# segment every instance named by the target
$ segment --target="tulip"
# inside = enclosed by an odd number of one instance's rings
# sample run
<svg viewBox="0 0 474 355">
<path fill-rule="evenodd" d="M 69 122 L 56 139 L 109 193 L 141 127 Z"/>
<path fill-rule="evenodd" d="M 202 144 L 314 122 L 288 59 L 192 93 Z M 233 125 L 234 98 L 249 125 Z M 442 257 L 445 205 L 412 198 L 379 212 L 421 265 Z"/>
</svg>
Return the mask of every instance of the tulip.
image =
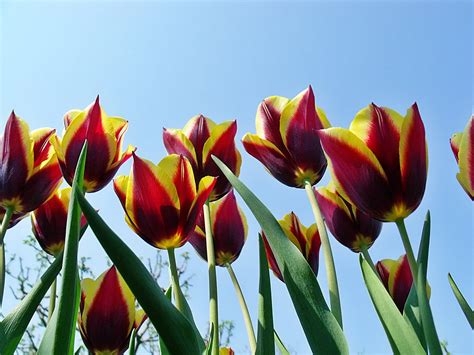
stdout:
<svg viewBox="0 0 474 355">
<path fill-rule="evenodd" d="M 210 196 L 210 200 L 214 201 L 222 197 L 231 189 L 231 185 L 211 158 L 212 154 L 217 157 L 226 164 L 233 173 L 238 176 L 240 172 L 241 162 L 241 157 L 240 153 L 237 149 L 234 141 L 237 130 L 237 125 L 236 121 L 229 121 L 218 124 L 203 115 L 198 115 L 191 118 L 184 127 L 183 129 L 163 129 L 163 139 L 165 147 L 169 154 L 182 154 L 190 161 L 193 169 L 197 185 L 204 176 L 213 176 L 217 177 L 217 181 L 213 190 Z"/>
<path fill-rule="evenodd" d="M 68 209 L 71 192 L 71 188 L 68 187 L 57 191 L 47 202 L 42 205 L 31 214 L 32 228 L 33 233 L 42 249 L 49 254 L 54 256 L 63 250 L 65 240 L 66 226 L 68 213 Z M 87 221 L 83 215 L 81 218 L 81 229 L 87 226 Z"/>
<path fill-rule="evenodd" d="M 319 262 L 319 251 L 321 244 L 319 233 L 316 224 L 314 224 L 307 228 L 302 224 L 297 216 L 292 212 L 286 215 L 279 222 L 279 223 L 288 239 L 297 247 L 306 259 L 316 276 L 318 274 Z M 281 281 L 284 281 L 283 276 L 278 266 L 274 255 L 264 233 L 262 233 L 267 257 L 270 268 Z"/>
<path fill-rule="evenodd" d="M 459 166 L 459 172 L 457 175 L 457 179 L 463 188 L 472 200 L 474 200 L 474 114 L 469 120 L 465 128 L 464 132 L 455 133 L 451 138 L 450 143 L 457 162 Z"/>
<path fill-rule="evenodd" d="M 404 306 L 412 286 L 413 279 L 409 264 L 406 255 L 402 255 L 398 260 L 386 259 L 377 262 L 376 267 L 378 273 L 385 287 L 394 301 L 399 310 L 403 313 Z"/>
<path fill-rule="evenodd" d="M 307 180 L 313 185 L 321 179 L 326 169 L 327 163 L 321 147 L 318 131 L 324 128 L 328 128 L 330 125 L 323 110 L 316 107 L 314 95 L 311 86 L 291 100 L 280 96 L 267 97 L 258 107 L 256 117 L 256 134 L 247 133 L 242 140 L 244 147 L 248 153 L 260 161 L 273 176 L 282 183 L 291 187 L 303 188 Z"/>
<path fill-rule="evenodd" d="M 0 206 L 6 209 L 10 209 L 17 218 L 19 214 L 27 213 L 37 208 L 48 199 L 61 183 L 61 174 L 56 156 L 49 142 L 50 136 L 54 134 L 54 129 L 44 128 L 30 132 L 28 124 L 12 112 L 6 124 L 4 134 L 0 139 Z"/>
<path fill-rule="evenodd" d="M 381 231 L 382 223 L 370 217 L 345 200 L 337 191 L 334 184 L 330 183 L 327 187 L 322 187 L 315 190 L 315 194 L 328 228 L 335 238 L 342 244 L 354 252 L 358 253 L 367 251 L 377 238 Z"/>
<path fill-rule="evenodd" d="M 128 347 L 131 334 L 134 329 L 138 329 L 142 325 L 146 318 L 143 310 L 135 310 L 135 298 L 131 291 L 123 279 L 113 265 L 109 270 L 105 271 L 97 280 L 85 279 L 81 282 L 81 298 L 78 319 L 79 330 L 85 345 L 91 353 L 97 355 L 101 354 L 114 355 L 123 354 Z"/>
<path fill-rule="evenodd" d="M 233 348 L 227 347 L 223 347 L 219 349 L 219 355 L 233 355 L 236 353 L 231 349 Z"/>
<path fill-rule="evenodd" d="M 421 202 L 425 190 L 428 162 L 424 126 L 416 103 L 409 108 L 405 117 L 388 108 L 378 107 L 374 103 L 361 110 L 356 116 L 352 122 L 349 130 L 341 128 L 331 128 L 319 131 L 322 145 L 328 159 L 331 175 L 341 196 L 364 213 L 373 218 L 383 221 L 397 221 L 402 220 L 413 212 Z"/>
<path fill-rule="evenodd" d="M 114 189 L 126 213 L 125 219 L 131 228 L 136 233 L 145 241 L 155 247 L 162 249 L 178 248 L 186 243 L 194 229 L 203 205 L 208 198 L 215 184 L 215 178 L 207 176 L 200 180 L 198 189 L 196 189 L 195 179 L 191 163 L 182 155 L 173 154 L 166 157 L 156 165 L 133 154 L 133 165 L 129 176 L 119 176 L 114 182 Z"/>
<path fill-rule="evenodd" d="M 211 203 L 210 205 L 212 228 L 212 233 L 216 258 L 216 264 L 220 266 L 226 266 L 234 262 L 239 256 L 247 237 L 247 224 L 245 216 L 242 211 L 238 206 L 233 190 L 231 190 L 228 194 L 219 200 Z M 200 256 L 207 261 L 206 240 L 204 229 L 204 222 L 203 215 L 201 214 L 196 227 L 189 240 Z"/>
<path fill-rule="evenodd" d="M 101 107 L 99 103 L 99 96 L 96 101 L 84 110 L 72 110 L 66 113 L 64 118 L 65 130 L 61 140 L 56 134 L 51 141 L 55 148 L 63 175 L 71 186 L 80 152 L 86 139 L 88 143 L 84 177 L 84 192 L 95 192 L 101 190 L 110 182 L 121 165 L 131 157 L 134 147 L 128 146 L 126 151 L 122 153 L 122 143 L 124 135 L 128 127 L 128 121 L 118 117 L 109 117 Z"/>
</svg>

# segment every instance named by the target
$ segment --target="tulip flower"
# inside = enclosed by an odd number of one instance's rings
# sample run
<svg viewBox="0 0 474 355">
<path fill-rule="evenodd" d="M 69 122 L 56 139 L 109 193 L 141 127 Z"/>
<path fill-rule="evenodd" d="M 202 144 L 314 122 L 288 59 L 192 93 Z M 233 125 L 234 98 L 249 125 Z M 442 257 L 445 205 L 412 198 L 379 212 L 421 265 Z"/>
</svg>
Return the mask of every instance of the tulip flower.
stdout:
<svg viewBox="0 0 474 355">
<path fill-rule="evenodd" d="M 236 353 L 231 349 L 233 348 L 227 347 L 223 347 L 219 349 L 219 355 L 233 355 Z"/>
<path fill-rule="evenodd" d="M 307 228 L 302 224 L 297 216 L 292 212 L 286 215 L 279 222 L 285 234 L 289 239 L 300 251 L 304 256 L 312 269 L 316 275 L 318 274 L 319 262 L 319 251 L 321 244 L 319 233 L 316 224 L 314 224 Z M 278 266 L 274 255 L 264 233 L 262 233 L 266 253 L 270 268 L 281 281 L 284 281 L 283 276 Z"/>
<path fill-rule="evenodd" d="M 451 138 L 450 143 L 457 162 L 459 166 L 459 172 L 457 175 L 457 179 L 463 188 L 472 200 L 474 200 L 474 114 L 469 120 L 465 128 L 464 132 L 455 133 Z"/>
<path fill-rule="evenodd" d="M 5 209 L 9 209 L 17 216 L 34 210 L 47 200 L 61 183 L 61 174 L 56 156 L 49 142 L 50 136 L 54 134 L 54 129 L 44 128 L 30 132 L 28 124 L 12 112 L 6 124 L 4 134 L 0 139 L 0 206 Z"/>
<path fill-rule="evenodd" d="M 247 224 L 245 216 L 242 211 L 238 206 L 233 190 L 231 190 L 226 196 L 210 204 L 212 231 L 216 260 L 216 264 L 220 266 L 226 266 L 234 262 L 239 256 L 247 237 Z M 195 249 L 202 258 L 207 260 L 206 241 L 203 215 L 201 214 L 196 227 L 189 240 Z"/>
<path fill-rule="evenodd" d="M 315 190 L 315 194 L 328 228 L 335 238 L 342 244 L 354 252 L 358 253 L 366 251 L 372 245 L 379 235 L 382 227 L 382 223 L 370 217 L 346 201 L 337 191 L 334 184 L 330 183 L 327 187 L 322 187 Z"/>
<path fill-rule="evenodd" d="M 400 311 L 402 312 L 411 288 L 413 280 L 408 261 L 406 255 L 402 255 L 398 260 L 386 259 L 377 262 L 376 267 L 378 273 L 384 285 Z"/>
<path fill-rule="evenodd" d="M 217 177 L 217 181 L 210 197 L 211 202 L 224 196 L 231 189 L 231 185 L 211 158 L 212 154 L 217 157 L 226 164 L 233 173 L 238 176 L 240 172 L 241 162 L 241 157 L 240 153 L 237 149 L 234 141 L 237 130 L 237 125 L 236 121 L 229 121 L 218 124 L 203 115 L 198 115 L 191 118 L 184 127 L 183 129 L 163 129 L 163 139 L 165 147 L 169 154 L 182 154 L 190 161 L 192 166 L 197 185 L 204 176 L 213 176 Z"/>
<path fill-rule="evenodd" d="M 92 354 L 115 355 L 123 354 L 128 347 L 131 334 L 133 329 L 138 329 L 143 323 L 146 318 L 143 310 L 135 310 L 135 298 L 131 291 L 123 279 L 114 266 L 101 275 L 97 280 L 85 279 L 81 282 L 81 298 L 78 319 L 79 330 L 85 345 Z"/>
<path fill-rule="evenodd" d="M 119 176 L 114 182 L 114 189 L 126 213 L 125 219 L 131 228 L 144 240 L 152 246 L 162 249 L 178 248 L 186 243 L 195 226 L 203 205 L 208 198 L 215 184 L 215 178 L 207 176 L 200 180 L 198 189 L 196 189 L 195 179 L 191 163 L 182 155 L 173 154 L 166 157 L 156 165 L 133 154 L 133 165 L 129 176 Z"/>
<path fill-rule="evenodd" d="M 126 151 L 122 153 L 122 144 L 124 135 L 128 127 L 128 121 L 118 117 L 109 117 L 101 107 L 99 103 L 99 96 L 96 101 L 84 110 L 72 110 L 66 113 L 64 118 L 65 130 L 61 140 L 56 134 L 51 141 L 55 148 L 63 175 L 71 186 L 79 156 L 84 143 L 87 139 L 88 144 L 84 178 L 84 191 L 89 192 L 95 192 L 102 189 L 110 182 L 121 165 L 131 157 L 134 147 L 128 146 Z"/>
<path fill-rule="evenodd" d="M 318 131 L 330 126 L 325 114 L 322 109 L 316 107 L 314 95 L 311 86 L 291 100 L 280 96 L 267 97 L 258 107 L 256 117 L 256 134 L 247 133 L 242 140 L 244 146 L 247 152 L 261 162 L 271 174 L 282 183 L 291 187 L 303 188 L 307 180 L 313 185 L 321 179 L 325 171 L 327 163 L 321 147 Z"/>
<path fill-rule="evenodd" d="M 428 162 L 424 126 L 416 103 L 409 108 L 405 117 L 388 108 L 378 107 L 373 103 L 359 112 L 351 123 L 350 129 L 336 128 L 331 128 L 319 131 L 322 145 L 328 159 L 331 175 L 341 196 L 364 213 L 373 218 L 383 221 L 395 221 L 402 220 L 414 211 L 421 202 L 425 190 Z"/>
<path fill-rule="evenodd" d="M 54 256 L 63 250 L 65 239 L 66 227 L 71 189 L 69 187 L 57 191 L 47 202 L 42 205 L 31 214 L 32 227 L 33 233 L 42 249 L 49 254 Z M 81 218 L 81 228 L 84 228 L 88 223 L 83 215 Z"/>
</svg>

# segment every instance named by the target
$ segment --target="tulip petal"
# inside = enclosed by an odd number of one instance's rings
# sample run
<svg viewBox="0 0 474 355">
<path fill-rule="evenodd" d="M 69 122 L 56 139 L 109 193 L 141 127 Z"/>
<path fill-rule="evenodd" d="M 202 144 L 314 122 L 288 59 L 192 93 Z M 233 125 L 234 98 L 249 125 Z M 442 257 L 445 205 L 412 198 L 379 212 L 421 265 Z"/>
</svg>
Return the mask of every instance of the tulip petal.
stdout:
<svg viewBox="0 0 474 355">
<path fill-rule="evenodd" d="M 463 132 L 458 132 L 454 134 L 451 136 L 450 141 L 451 148 L 455 157 L 456 161 L 459 162 L 459 158 L 458 156 L 459 152 L 459 148 L 463 137 Z"/>
<path fill-rule="evenodd" d="M 83 111 L 78 109 L 74 109 L 69 111 L 64 115 L 63 121 L 64 119 L 64 127 L 67 129 L 71 123 L 76 117 L 82 113 L 83 113 Z"/>
<path fill-rule="evenodd" d="M 154 246 L 163 249 L 170 247 L 174 247 L 181 242 L 180 238 L 176 233 L 178 228 L 179 218 L 179 200 L 177 192 L 171 178 L 167 172 L 157 168 L 154 164 L 147 160 L 140 158 L 134 154 L 134 160 L 132 169 L 128 183 L 126 195 L 126 209 L 127 213 L 134 225 L 139 226 L 140 231 L 140 235 L 145 241 Z"/>
<path fill-rule="evenodd" d="M 221 266 L 232 263 L 240 254 L 246 239 L 247 224 L 246 219 L 241 210 L 239 208 L 233 190 L 232 190 L 221 199 L 215 202 L 211 206 L 211 219 L 213 227 L 214 247 L 216 254 L 216 263 Z"/>
<path fill-rule="evenodd" d="M 275 257 L 264 233 L 262 231 L 262 238 L 264 242 L 265 250 L 270 269 L 272 270 L 275 276 L 283 282 L 284 282 L 283 276 L 280 269 L 279 268 Z"/>
<path fill-rule="evenodd" d="M 291 240 L 294 245 L 297 246 L 301 253 L 305 255 L 306 249 L 306 242 L 307 244 L 306 236 L 307 228 L 303 225 L 301 223 L 296 215 L 292 212 L 284 216 L 282 220 L 279 221 L 280 224 L 287 237 Z"/>
<path fill-rule="evenodd" d="M 190 244 L 191 244 L 196 251 L 203 260 L 207 261 L 207 257 L 206 238 L 204 230 L 203 231 L 204 227 L 201 227 L 198 222 L 195 227 L 194 231 L 191 232 L 188 239 Z"/>
<path fill-rule="evenodd" d="M 292 160 L 284 156 L 284 155 L 274 144 L 267 140 L 262 139 L 257 135 L 248 133 L 242 138 L 242 142 L 246 151 L 251 155 L 262 163 L 272 176 L 273 176 L 278 180 L 288 186 L 292 186 L 293 187 L 298 186 L 296 174 L 297 167 L 293 164 Z"/>
<path fill-rule="evenodd" d="M 321 242 L 319 232 L 316 223 L 307 228 L 306 237 L 306 247 L 305 256 L 315 275 L 317 276 L 319 267 L 319 251 L 321 246 Z"/>
<path fill-rule="evenodd" d="M 338 191 L 345 199 L 370 216 L 381 220 L 385 220 L 386 214 L 392 210 L 393 196 L 387 177 L 375 155 L 356 135 L 347 129 L 337 128 L 330 128 L 319 131 L 319 133 L 324 150 L 328 158 L 331 174 Z"/>
<path fill-rule="evenodd" d="M 203 161 L 202 154 L 205 142 L 210 138 L 212 129 L 213 130 L 216 125 L 210 118 L 205 117 L 202 115 L 198 115 L 193 117 L 187 122 L 182 131 L 189 140 L 194 148 L 196 153 L 196 158 L 197 162 L 201 163 Z"/>
<path fill-rule="evenodd" d="M 182 243 L 186 241 L 190 234 L 194 229 L 199 217 L 202 212 L 203 206 L 207 199 L 209 199 L 214 188 L 216 184 L 217 179 L 215 177 L 207 176 L 200 180 L 198 189 L 197 194 L 188 214 L 186 224 L 183 229 L 182 235 L 186 237 Z"/>
<path fill-rule="evenodd" d="M 372 104 L 358 112 L 351 124 L 350 129 L 354 134 L 360 138 L 375 155 L 383 168 L 395 194 L 400 196 L 402 191 L 398 191 L 401 186 L 399 149 L 400 133 L 403 121 L 403 117 L 395 111 L 388 108 L 380 107 Z"/>
<path fill-rule="evenodd" d="M 104 273 L 95 281 L 88 279 L 84 280 L 81 284 L 83 304 L 81 308 L 82 328 L 92 351 L 115 351 L 119 353 L 125 349 L 128 343 L 128 339 L 135 319 L 135 298 L 123 279 L 114 267 Z"/>
<path fill-rule="evenodd" d="M 163 128 L 163 141 L 166 149 L 169 154 L 176 154 L 185 156 L 189 160 L 193 166 L 194 170 L 197 171 L 200 164 L 196 156 L 196 151 L 192 143 L 189 139 L 181 130 L 175 129 L 169 129 Z"/>
<path fill-rule="evenodd" d="M 279 96 L 272 96 L 263 100 L 257 108 L 256 121 L 256 132 L 258 136 L 272 143 L 281 150 L 286 150 L 280 132 L 280 117 L 283 110 L 290 101 L 288 98 Z"/>
<path fill-rule="evenodd" d="M 468 194 L 474 201 L 474 136 L 474 116 L 471 117 L 464 131 L 460 146 L 459 147 L 459 168 L 460 172 L 457 176 L 458 180 L 464 189 Z"/>
<path fill-rule="evenodd" d="M 310 175 L 316 175 L 312 179 L 313 184 L 319 181 L 326 168 L 326 160 L 323 153 L 318 135 L 318 130 L 325 128 L 316 110 L 314 95 L 310 86 L 308 89 L 302 92 L 289 102 L 284 109 L 281 115 L 280 128 L 280 133 L 283 139 L 283 143 L 297 164 L 298 168 L 305 172 L 310 171 Z"/>
<path fill-rule="evenodd" d="M 425 129 L 416 103 L 408 110 L 403 123 L 400 144 L 400 165 L 403 193 L 403 202 L 405 211 L 400 211 L 399 217 L 405 217 L 418 207 L 424 194 L 426 184 L 428 164 L 427 144 L 425 138 Z"/>
<path fill-rule="evenodd" d="M 49 142 L 50 137 L 55 133 L 55 130 L 50 128 L 41 128 L 31 132 L 31 138 L 33 139 L 33 143 L 34 165 L 35 167 L 39 165 L 48 158 L 51 153 L 52 148 L 53 148 Z"/>
<path fill-rule="evenodd" d="M 33 147 L 28 124 L 12 112 L 6 124 L 4 134 L 0 141 L 0 203 L 3 207 L 12 206 L 16 206 L 21 203 L 16 199 L 23 188 L 25 183 L 32 173 L 34 164 Z"/>
<path fill-rule="evenodd" d="M 395 303 L 400 311 L 403 312 L 404 306 L 412 285 L 412 276 L 408 260 L 406 256 L 402 256 L 399 260 L 392 264 L 389 277 L 388 284 L 388 289 Z"/>
<path fill-rule="evenodd" d="M 228 166 L 234 174 L 239 175 L 241 163 L 241 157 L 240 153 L 237 149 L 234 141 L 237 130 L 237 125 L 236 120 L 225 122 L 215 126 L 212 130 L 211 135 L 204 145 L 202 154 L 203 158 L 203 170 L 206 174 L 206 175 L 218 177 L 217 181 L 211 196 L 211 200 L 216 200 L 225 195 L 230 190 L 231 186 L 227 179 L 223 176 L 221 171 L 211 158 L 211 155 L 216 156 Z"/>
</svg>

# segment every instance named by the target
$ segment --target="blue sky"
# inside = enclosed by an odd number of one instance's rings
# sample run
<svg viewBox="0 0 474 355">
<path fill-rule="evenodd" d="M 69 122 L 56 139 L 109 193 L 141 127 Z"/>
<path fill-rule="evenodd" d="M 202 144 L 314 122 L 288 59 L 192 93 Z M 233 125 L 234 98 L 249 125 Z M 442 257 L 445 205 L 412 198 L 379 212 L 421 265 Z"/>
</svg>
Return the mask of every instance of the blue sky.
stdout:
<svg viewBox="0 0 474 355">
<path fill-rule="evenodd" d="M 109 114 L 123 116 L 131 122 L 125 143 L 137 145 L 140 156 L 159 161 L 166 154 L 161 141 L 162 127 L 182 127 L 191 116 L 202 113 L 218 121 L 237 118 L 239 140 L 248 131 L 254 132 L 254 119 L 258 102 L 270 95 L 294 96 L 311 83 L 318 105 L 324 108 L 332 125 L 347 127 L 357 111 L 371 102 L 391 107 L 402 113 L 416 100 L 426 127 L 430 161 L 427 189 L 423 202 L 406 223 L 413 243 L 417 247 L 425 212 L 430 208 L 433 218 L 429 272 L 432 306 L 440 337 L 448 341 L 448 348 L 454 353 L 473 353 L 472 334 L 449 288 L 446 275 L 450 271 L 473 305 L 473 205 L 456 181 L 457 168 L 449 146 L 449 135 L 463 129 L 472 111 L 472 4 L 468 2 L 282 2 L 166 3 L 152 2 L 7 2 L 0 3 L 0 114 L 2 127 L 12 108 L 34 128 L 49 126 L 62 130 L 62 115 L 71 108 L 85 108 L 99 93 L 104 108 Z M 339 280 L 346 333 L 352 353 L 388 353 L 390 349 L 363 283 L 356 255 L 331 238 Z M 304 191 L 283 186 L 266 173 L 261 165 L 246 153 L 239 142 L 243 155 L 242 179 L 267 204 L 278 218 L 293 210 L 307 226 L 314 222 Z M 272 277 L 275 326 L 290 350 L 303 354 L 309 350 L 285 287 L 278 279 Z M 258 225 L 246 208 L 250 236 L 241 255 L 234 265 L 254 318 L 257 310 L 258 270 Z M 123 213 L 112 187 L 90 196 L 95 207 L 136 253 L 142 256 L 153 255 L 154 250 L 131 232 L 123 220 Z M 218 270 L 221 319 L 233 319 L 236 325 L 232 345 L 237 352 L 246 351 L 246 333 L 232 285 L 225 270 Z M 206 264 L 186 245 L 192 256 L 191 268 L 194 273 L 191 304 L 200 327 L 205 330 L 207 319 L 207 295 Z M 371 252 L 374 259 L 397 258 L 404 252 L 394 224 L 386 224 Z M 28 256 L 29 251 L 21 242 L 30 229 L 29 221 L 24 221 L 7 234 L 7 252 Z M 105 256 L 92 233 L 88 232 L 80 247 L 81 255 L 93 256 L 96 274 L 105 269 Z M 322 266 L 318 280 L 327 296 L 325 273 Z M 128 162 L 121 170 L 122 175 L 128 173 L 130 166 Z M 7 310 L 14 305 L 13 299 L 6 299 Z"/>
</svg>

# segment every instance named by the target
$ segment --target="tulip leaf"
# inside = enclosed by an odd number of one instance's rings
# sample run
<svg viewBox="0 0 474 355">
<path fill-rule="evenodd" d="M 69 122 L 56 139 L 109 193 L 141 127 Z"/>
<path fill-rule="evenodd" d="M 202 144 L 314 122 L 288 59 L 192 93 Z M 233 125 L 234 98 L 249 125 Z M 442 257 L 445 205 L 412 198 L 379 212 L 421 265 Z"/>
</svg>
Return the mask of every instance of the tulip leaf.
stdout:
<svg viewBox="0 0 474 355">
<path fill-rule="evenodd" d="M 0 323 L 0 354 L 7 355 L 13 354 L 23 335 L 31 319 L 34 315 L 38 306 L 53 282 L 55 280 L 61 269 L 62 261 L 62 253 L 60 253 L 24 298 Z"/>
<path fill-rule="evenodd" d="M 265 205 L 230 171 L 228 167 L 217 158 L 213 156 L 215 162 L 235 189 L 241 196 L 250 209 L 264 231 L 279 268 L 282 272 L 285 283 L 311 349 L 315 353 L 321 353 L 348 354 L 347 342 L 340 326 L 326 304 L 319 285 L 314 273 L 304 257 L 295 245 L 287 238 L 278 222 Z"/>
<path fill-rule="evenodd" d="M 211 322 L 210 324 L 209 335 L 208 344 L 206 349 L 204 353 L 207 355 L 212 355 L 213 353 L 213 338 L 215 333 L 214 332 L 214 323 Z"/>
<path fill-rule="evenodd" d="M 133 252 L 110 228 L 103 220 L 82 194 L 76 190 L 74 192 L 88 221 L 91 228 L 102 246 L 124 279 L 159 334 L 171 354 L 190 354 L 200 353 L 204 348 L 204 343 L 201 337 L 195 333 L 191 324 L 185 316 L 179 312 L 162 291 L 141 261 Z"/>
<path fill-rule="evenodd" d="M 397 354 L 426 354 L 426 353 L 411 325 L 405 320 L 396 306 L 383 284 L 365 259 L 360 255 L 360 263 L 365 283 L 377 313 L 386 333 L 394 353 Z"/>
<path fill-rule="evenodd" d="M 471 327 L 471 329 L 474 329 L 474 312 L 461 292 L 458 287 L 451 275 L 452 274 L 448 274 L 448 278 L 450 285 L 457 300 L 463 312 Z"/>
<path fill-rule="evenodd" d="M 279 350 L 281 355 L 287 355 L 291 354 L 289 352 L 283 343 L 281 339 L 276 331 L 274 331 L 274 336 L 275 342 Z"/>
<path fill-rule="evenodd" d="M 48 326 L 39 348 L 38 354 L 50 354 L 57 355 L 72 354 L 73 350 L 76 326 L 77 314 L 77 305 L 79 301 L 78 293 L 78 270 L 77 266 L 78 246 L 81 230 L 81 209 L 77 202 L 77 194 L 73 194 L 70 199 L 68 210 L 64 250 L 64 255 L 62 267 L 62 281 L 58 299 L 58 303 L 53 315 L 53 320 Z M 72 186 L 73 191 L 79 191 L 83 194 L 83 181 L 87 151 L 87 141 L 85 141 L 78 159 Z"/>
<path fill-rule="evenodd" d="M 163 341 L 161 337 L 161 336 L 159 337 L 160 353 L 162 355 L 168 355 L 170 354 Z M 170 285 L 167 290 L 166 289 L 165 295 L 171 303 L 172 297 L 172 286 Z"/>
<path fill-rule="evenodd" d="M 274 332 L 273 323 L 271 289 L 268 265 L 268 262 L 265 251 L 262 236 L 259 234 L 259 266 L 260 270 L 258 308 L 258 324 L 257 343 L 256 354 L 275 354 Z"/>
<path fill-rule="evenodd" d="M 128 355 L 135 355 L 135 351 L 136 337 L 136 328 L 133 328 L 130 336 L 129 351 Z"/>
</svg>

